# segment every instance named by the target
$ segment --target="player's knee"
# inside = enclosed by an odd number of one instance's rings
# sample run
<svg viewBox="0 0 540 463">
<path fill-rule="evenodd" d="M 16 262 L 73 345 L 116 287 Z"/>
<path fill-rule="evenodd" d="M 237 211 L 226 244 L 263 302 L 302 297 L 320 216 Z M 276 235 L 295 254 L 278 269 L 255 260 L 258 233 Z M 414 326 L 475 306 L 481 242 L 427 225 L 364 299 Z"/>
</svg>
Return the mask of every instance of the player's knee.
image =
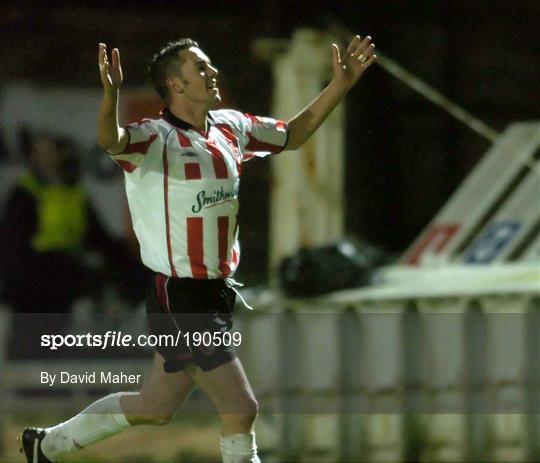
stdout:
<svg viewBox="0 0 540 463">
<path fill-rule="evenodd" d="M 172 419 L 174 415 L 164 414 L 157 414 L 153 415 L 149 415 L 148 418 L 147 424 L 156 425 L 160 426 L 161 425 L 165 425 L 169 423 Z"/>
<path fill-rule="evenodd" d="M 147 395 L 139 393 L 140 394 L 135 394 L 130 398 L 130 402 L 126 402 L 126 407 L 123 409 L 128 411 L 130 423 L 135 424 L 164 425 L 170 422 L 174 415 L 175 410 L 174 410 L 167 404 L 157 402 Z"/>
<path fill-rule="evenodd" d="M 258 413 L 258 403 L 255 398 L 250 398 L 248 401 L 244 402 L 241 406 L 233 408 L 222 415 L 221 417 L 225 424 L 241 428 L 250 429 L 253 424 L 254 423 Z"/>
<path fill-rule="evenodd" d="M 258 404 L 257 400 L 252 396 L 240 409 L 240 415 L 242 418 L 244 420 L 251 423 L 255 421 L 258 413 Z"/>
<path fill-rule="evenodd" d="M 251 422 L 254 422 L 256 418 L 258 413 L 259 407 L 257 400 L 253 397 L 248 403 L 248 406 L 246 412 L 247 418 L 251 420 Z"/>
<path fill-rule="evenodd" d="M 156 414 L 142 413 L 144 414 L 130 415 L 126 417 L 131 425 L 164 425 L 170 422 L 174 415 L 162 414 Z"/>
</svg>

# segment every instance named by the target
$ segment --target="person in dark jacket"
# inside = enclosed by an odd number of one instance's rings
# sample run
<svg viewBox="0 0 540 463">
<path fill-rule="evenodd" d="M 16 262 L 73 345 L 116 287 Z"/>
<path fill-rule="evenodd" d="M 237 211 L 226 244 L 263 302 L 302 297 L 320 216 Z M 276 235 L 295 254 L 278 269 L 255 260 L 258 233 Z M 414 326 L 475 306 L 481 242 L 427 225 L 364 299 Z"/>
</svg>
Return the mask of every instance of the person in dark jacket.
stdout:
<svg viewBox="0 0 540 463">
<path fill-rule="evenodd" d="M 120 240 L 113 238 L 106 232 L 79 181 L 79 171 L 74 144 L 69 140 L 42 133 L 31 137 L 28 143 L 28 172 L 19 179 L 9 194 L 0 222 L 0 268 L 1 296 L 15 314 L 10 354 L 15 357 L 38 354 L 35 343 L 40 340 L 35 331 L 36 324 L 43 333 L 61 332 L 66 328 L 74 301 L 79 297 L 88 296 L 98 298 L 103 280 L 101 272 L 86 263 L 85 252 L 96 251 L 103 255 L 107 264 L 120 265 L 131 259 L 126 247 Z M 31 339 L 25 336 L 27 325 L 33 325 Z"/>
</svg>

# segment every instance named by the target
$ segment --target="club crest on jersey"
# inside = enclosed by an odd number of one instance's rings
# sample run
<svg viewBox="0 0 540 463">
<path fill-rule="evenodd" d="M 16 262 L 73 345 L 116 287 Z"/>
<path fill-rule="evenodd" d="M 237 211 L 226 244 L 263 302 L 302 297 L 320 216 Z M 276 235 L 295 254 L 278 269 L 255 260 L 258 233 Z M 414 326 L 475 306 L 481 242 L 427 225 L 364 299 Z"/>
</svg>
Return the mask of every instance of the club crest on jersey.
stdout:
<svg viewBox="0 0 540 463">
<path fill-rule="evenodd" d="M 230 201 L 238 196 L 238 185 L 235 188 L 229 191 L 224 190 L 223 187 L 209 194 L 205 190 L 201 190 L 196 196 L 196 202 L 191 209 L 193 213 L 199 213 L 203 208 L 207 208 L 211 207 Z"/>
</svg>

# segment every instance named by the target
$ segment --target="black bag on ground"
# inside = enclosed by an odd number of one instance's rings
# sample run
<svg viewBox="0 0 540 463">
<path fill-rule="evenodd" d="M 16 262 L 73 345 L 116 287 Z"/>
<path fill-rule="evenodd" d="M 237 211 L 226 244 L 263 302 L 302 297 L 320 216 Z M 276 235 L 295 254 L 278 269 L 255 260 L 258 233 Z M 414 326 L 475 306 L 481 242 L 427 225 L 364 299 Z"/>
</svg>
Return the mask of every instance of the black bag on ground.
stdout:
<svg viewBox="0 0 540 463">
<path fill-rule="evenodd" d="M 331 245 L 315 248 L 301 250 L 296 254 L 283 260 L 280 266 L 279 273 L 280 285 L 287 296 L 297 297 L 316 296 L 343 289 L 364 286 L 369 283 L 373 270 L 387 260 L 387 253 L 371 245 L 362 245 L 360 251 L 351 241 L 341 241 Z"/>
</svg>

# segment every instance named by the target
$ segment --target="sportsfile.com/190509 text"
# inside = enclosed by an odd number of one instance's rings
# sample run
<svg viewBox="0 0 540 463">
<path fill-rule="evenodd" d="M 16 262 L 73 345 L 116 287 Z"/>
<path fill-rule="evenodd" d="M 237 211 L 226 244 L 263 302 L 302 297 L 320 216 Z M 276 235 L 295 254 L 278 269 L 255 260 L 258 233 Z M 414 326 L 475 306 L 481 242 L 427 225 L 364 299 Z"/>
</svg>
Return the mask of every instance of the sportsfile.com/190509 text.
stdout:
<svg viewBox="0 0 540 463">
<path fill-rule="evenodd" d="M 178 331 L 177 335 L 167 334 L 162 334 L 158 335 L 150 334 L 143 334 L 136 336 L 125 334 L 120 331 L 108 331 L 103 334 L 94 334 L 90 333 L 82 334 L 68 334 L 64 335 L 54 334 L 45 334 L 41 336 L 41 346 L 53 350 L 58 350 L 59 348 L 84 347 L 98 348 L 104 350 L 108 348 L 121 347 L 171 347 L 182 345 L 189 347 L 198 347 L 223 346 L 227 347 L 231 346 L 238 347 L 242 342 L 242 336 L 240 332 L 223 332 L 219 331 L 213 332 L 186 332 Z"/>
</svg>

